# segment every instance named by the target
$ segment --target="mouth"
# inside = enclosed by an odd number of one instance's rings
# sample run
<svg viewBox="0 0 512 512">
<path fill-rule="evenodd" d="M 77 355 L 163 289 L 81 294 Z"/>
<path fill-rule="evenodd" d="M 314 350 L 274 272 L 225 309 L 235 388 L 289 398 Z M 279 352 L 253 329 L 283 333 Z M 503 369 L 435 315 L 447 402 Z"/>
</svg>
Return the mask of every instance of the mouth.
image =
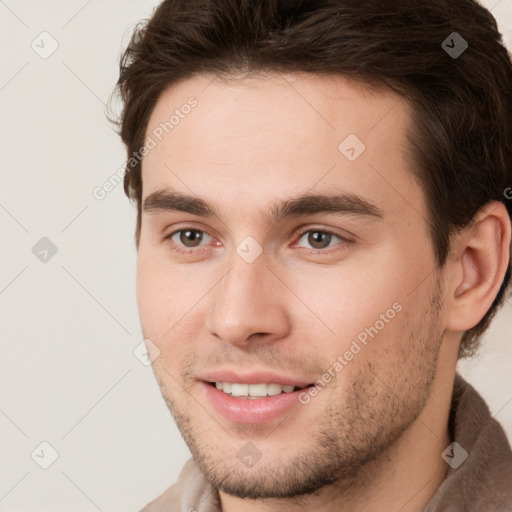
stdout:
<svg viewBox="0 0 512 512">
<path fill-rule="evenodd" d="M 221 381 L 201 381 L 206 400 L 215 412 L 230 423 L 250 425 L 257 425 L 269 424 L 283 418 L 292 421 L 295 416 L 290 413 L 305 414 L 304 410 L 311 411 L 301 406 L 300 395 L 306 389 L 315 384 L 311 384 L 291 383 L 259 382 L 253 378 L 253 383 Z"/>
</svg>

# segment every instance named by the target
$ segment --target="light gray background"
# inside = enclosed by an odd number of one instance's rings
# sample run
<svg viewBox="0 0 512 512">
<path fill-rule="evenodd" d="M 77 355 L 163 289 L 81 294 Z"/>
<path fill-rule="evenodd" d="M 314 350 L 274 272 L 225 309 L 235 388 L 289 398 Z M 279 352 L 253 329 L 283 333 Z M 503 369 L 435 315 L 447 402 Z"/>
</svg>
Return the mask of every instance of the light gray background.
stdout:
<svg viewBox="0 0 512 512">
<path fill-rule="evenodd" d="M 119 185 L 100 202 L 91 194 L 124 164 L 124 149 L 104 116 L 105 104 L 118 75 L 118 57 L 136 21 L 149 16 L 157 0 L 54 0 L 45 2 L 0 0 L 0 158 L 0 245 L 0 317 L 1 335 L 0 378 L 0 511 L 136 511 L 174 482 L 189 454 L 160 395 L 150 367 L 144 366 L 132 353 L 142 340 L 135 298 L 135 250 L 133 239 L 135 212 Z M 496 319 L 477 358 L 461 365 L 461 372 L 477 387 L 512 439 L 512 343 L 512 306 L 510 301 Z M 512 0 L 482 2 L 491 8 L 510 47 L 512 40 Z M 45 236 L 58 248 L 56 254 L 43 263 L 33 254 L 32 247 Z M 39 34 L 46 31 L 58 42 L 58 49 L 44 60 L 30 47 L 33 40 L 41 52 L 51 49 L 52 40 Z M 49 462 L 53 451 L 42 443 L 46 440 L 60 455 L 46 471 L 37 465 Z"/>
</svg>

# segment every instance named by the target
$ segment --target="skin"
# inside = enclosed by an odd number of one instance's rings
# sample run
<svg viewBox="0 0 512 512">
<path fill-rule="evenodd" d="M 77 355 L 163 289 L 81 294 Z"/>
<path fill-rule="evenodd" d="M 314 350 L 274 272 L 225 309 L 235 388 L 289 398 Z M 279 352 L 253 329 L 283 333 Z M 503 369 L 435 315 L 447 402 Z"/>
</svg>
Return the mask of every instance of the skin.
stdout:
<svg viewBox="0 0 512 512">
<path fill-rule="evenodd" d="M 439 454 L 450 444 L 447 423 L 461 333 L 478 323 L 490 306 L 507 267 L 511 225 L 503 205 L 491 202 L 455 240 L 449 262 L 441 269 L 437 268 L 428 230 L 426 205 L 421 186 L 413 179 L 406 137 L 410 114 L 409 105 L 389 90 L 373 91 L 342 78 L 301 74 L 234 76 L 227 80 L 200 75 L 167 89 L 159 99 L 148 123 L 148 134 L 193 95 L 199 104 L 143 158 L 143 200 L 159 190 L 170 189 L 204 199 L 219 215 L 212 218 L 163 209 L 143 211 L 138 251 L 137 296 L 143 334 L 159 348 L 153 367 L 163 395 L 201 471 L 220 493 L 222 511 L 421 511 L 444 478 L 448 467 Z M 204 372 L 220 367 L 242 370 L 272 370 L 315 383 L 350 347 L 354 339 L 397 302 L 402 308 L 307 405 L 296 405 L 287 416 L 259 425 L 233 423 L 220 415 L 206 398 L 200 379 Z M 270 205 L 303 193 L 332 193 L 335 189 L 362 197 L 382 210 L 382 216 L 311 214 L 270 224 L 263 215 Z M 349 161 L 337 148 L 348 134 L 356 134 L 367 148 L 355 161 Z M 235 248 L 248 236 L 255 238 L 263 252 L 250 264 L 240 257 Z M 236 454 L 250 441 L 262 456 L 253 467 L 245 466 Z M 314 230 L 335 232 L 351 241 L 333 237 L 315 246 Z M 204 238 L 195 242 L 175 233 L 180 229 L 200 230 Z"/>
</svg>

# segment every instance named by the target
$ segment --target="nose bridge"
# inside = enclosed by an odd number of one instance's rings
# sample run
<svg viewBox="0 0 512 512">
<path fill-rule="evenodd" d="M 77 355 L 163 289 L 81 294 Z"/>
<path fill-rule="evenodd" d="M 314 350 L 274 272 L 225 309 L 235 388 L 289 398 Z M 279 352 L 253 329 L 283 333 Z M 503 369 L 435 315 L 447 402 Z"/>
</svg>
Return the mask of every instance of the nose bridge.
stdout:
<svg viewBox="0 0 512 512">
<path fill-rule="evenodd" d="M 230 263 L 230 270 L 223 278 L 217 287 L 208 321 L 210 333 L 228 342 L 239 344 L 245 343 L 252 334 L 282 335 L 287 323 L 284 304 L 278 303 L 278 296 L 275 289 L 280 285 L 272 280 L 272 274 L 268 268 L 266 259 L 261 255 L 254 261 L 249 263 L 235 253 Z"/>
</svg>

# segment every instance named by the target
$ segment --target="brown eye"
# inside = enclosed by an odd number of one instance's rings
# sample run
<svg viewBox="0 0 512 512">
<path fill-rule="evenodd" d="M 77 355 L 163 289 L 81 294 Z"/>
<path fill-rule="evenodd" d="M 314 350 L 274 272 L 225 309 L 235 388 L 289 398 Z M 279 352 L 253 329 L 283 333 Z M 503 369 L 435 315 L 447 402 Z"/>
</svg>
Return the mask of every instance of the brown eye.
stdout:
<svg viewBox="0 0 512 512">
<path fill-rule="evenodd" d="M 307 238 L 308 243 L 314 248 L 319 249 L 328 247 L 330 242 L 333 236 L 329 233 L 321 231 L 310 231 Z"/>
<path fill-rule="evenodd" d="M 176 251 L 185 253 L 194 251 L 195 248 L 208 245 L 202 242 L 210 240 L 214 238 L 206 232 L 202 230 L 190 228 L 183 228 L 175 231 L 165 237 L 165 240 L 170 240 L 172 243 L 172 249 Z"/>
<path fill-rule="evenodd" d="M 329 231 L 317 229 L 311 229 L 304 232 L 300 235 L 299 241 L 305 238 L 307 243 L 311 248 L 319 250 L 326 249 L 332 246 L 331 243 L 332 241 L 337 239 L 343 242 L 344 238 L 336 234 Z"/>
<path fill-rule="evenodd" d="M 184 246 L 189 247 L 196 247 L 200 243 L 203 238 L 202 232 L 198 230 L 192 230 L 188 229 L 179 231 L 180 234 L 179 239 Z"/>
</svg>

